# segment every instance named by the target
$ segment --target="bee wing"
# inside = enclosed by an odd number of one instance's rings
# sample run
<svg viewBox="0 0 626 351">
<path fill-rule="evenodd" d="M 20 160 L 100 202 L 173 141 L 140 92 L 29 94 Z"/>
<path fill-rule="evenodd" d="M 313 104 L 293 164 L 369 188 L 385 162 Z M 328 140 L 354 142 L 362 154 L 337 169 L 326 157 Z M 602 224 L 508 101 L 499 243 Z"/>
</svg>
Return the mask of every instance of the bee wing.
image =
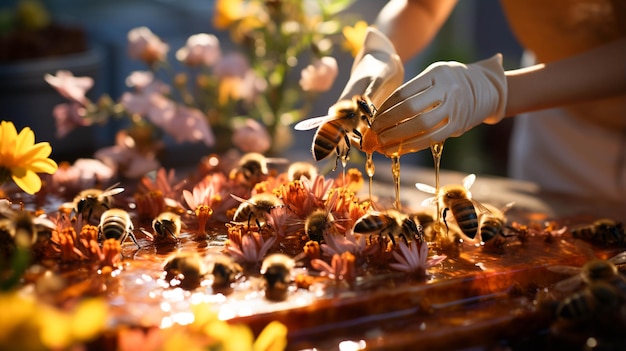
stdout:
<svg viewBox="0 0 626 351">
<path fill-rule="evenodd" d="M 238 201 L 242 203 L 246 202 L 250 202 L 249 201 L 234 194 L 230 194 L 232 198 L 233 198 Z"/>
<path fill-rule="evenodd" d="M 470 174 L 463 178 L 463 185 L 466 190 L 469 190 L 474 183 L 476 179 L 476 175 L 474 174 Z"/>
<path fill-rule="evenodd" d="M 577 288 L 582 282 L 582 277 L 578 274 L 560 281 L 555 284 L 555 289 L 561 292 L 570 292 Z"/>
<path fill-rule="evenodd" d="M 117 188 L 111 188 L 107 189 L 98 196 L 100 197 L 112 196 L 122 192 L 126 189 L 119 187 Z"/>
<path fill-rule="evenodd" d="M 314 117 L 298 122 L 294 127 L 294 129 L 303 131 L 313 129 L 320 126 L 321 125 L 327 120 L 331 117 L 327 115 L 323 116 Z"/>
<path fill-rule="evenodd" d="M 424 199 L 421 203 L 421 205 L 424 207 L 428 207 L 436 205 L 437 201 L 437 198 L 435 197 L 431 197 Z"/>
<path fill-rule="evenodd" d="M 154 235 L 143 228 L 139 228 L 140 231 L 145 235 L 146 235 L 147 238 L 149 238 L 149 240 L 154 241 Z"/>
<path fill-rule="evenodd" d="M 416 183 L 415 185 L 418 190 L 428 193 L 432 194 L 436 194 L 437 192 L 437 190 L 433 187 L 429 185 L 422 183 Z"/>
<path fill-rule="evenodd" d="M 274 164 L 286 164 L 290 161 L 289 160 L 285 158 L 273 157 L 266 157 L 265 160 L 267 163 Z"/>
</svg>

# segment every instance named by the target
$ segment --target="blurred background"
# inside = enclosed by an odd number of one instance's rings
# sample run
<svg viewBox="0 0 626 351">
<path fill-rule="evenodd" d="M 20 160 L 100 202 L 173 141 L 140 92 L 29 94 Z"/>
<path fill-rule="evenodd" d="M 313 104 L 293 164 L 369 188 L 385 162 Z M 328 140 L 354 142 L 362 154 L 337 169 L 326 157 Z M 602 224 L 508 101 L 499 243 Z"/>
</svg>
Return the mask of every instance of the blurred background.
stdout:
<svg viewBox="0 0 626 351">
<path fill-rule="evenodd" d="M 126 51 L 126 35 L 130 29 L 145 25 L 170 45 L 172 58 L 177 48 L 182 47 L 190 35 L 203 32 L 216 34 L 226 46 L 228 33 L 217 31 L 211 25 L 214 1 L 206 0 L 42 0 L 56 22 L 82 28 L 90 50 L 77 69 L 72 70 L 75 76 L 88 75 L 94 77 L 96 82 L 88 96 L 95 99 L 105 92 L 116 100 L 126 88 L 124 81 L 128 74 L 134 70 L 146 68 L 141 63 L 132 61 Z M 53 157 L 57 160 L 72 160 L 78 157 L 90 157 L 97 148 L 112 144 L 117 127 L 114 122 L 102 127 L 75 130 L 59 141 L 55 136 L 52 107 L 65 101 L 42 78 L 45 73 L 56 73 L 46 66 L 33 73 L 28 73 L 35 63 L 29 62 L 20 65 L 0 62 L 0 118 L 14 121 L 19 130 L 27 125 L 33 128 L 39 141 L 50 141 L 53 145 Z M 431 63 L 440 60 L 454 60 L 468 63 L 486 58 L 498 52 L 504 53 L 505 69 L 518 67 L 522 52 L 506 23 L 497 0 L 465 0 L 460 2 L 441 32 L 425 52 L 407 64 L 405 80 L 410 79 Z M 441 168 L 469 173 L 505 175 L 509 133 L 511 126 L 510 118 L 493 126 L 482 125 L 460 137 L 446 140 Z M 332 90 L 321 95 L 311 116 L 325 115 L 328 107 L 334 103 L 348 78 L 352 57 L 346 52 L 338 52 L 339 73 Z M 294 145 L 285 156 L 291 159 L 312 160 L 310 149 L 314 132 L 297 132 Z M 359 0 L 347 10 L 371 24 L 385 2 L 378 0 Z M 163 165 L 173 167 L 185 162 L 194 162 L 190 155 L 206 152 L 200 145 L 174 145 L 176 157 Z M 432 158 L 429 150 L 402 157 L 402 166 L 412 164 L 432 168 Z M 2 0 L 2 9 L 12 8 L 18 0 Z M 29 97 L 23 97 L 25 92 L 39 96 L 37 104 Z"/>
</svg>

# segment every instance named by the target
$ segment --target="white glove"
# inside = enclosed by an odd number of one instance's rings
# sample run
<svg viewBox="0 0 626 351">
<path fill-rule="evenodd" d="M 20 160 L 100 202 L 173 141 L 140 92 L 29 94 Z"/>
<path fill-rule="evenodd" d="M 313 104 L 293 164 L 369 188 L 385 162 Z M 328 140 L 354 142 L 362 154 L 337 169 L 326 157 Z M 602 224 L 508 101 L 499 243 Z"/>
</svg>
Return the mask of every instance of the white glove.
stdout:
<svg viewBox="0 0 626 351">
<path fill-rule="evenodd" d="M 417 76 L 398 88 L 379 106 L 371 127 L 378 140 L 377 150 L 389 156 L 396 156 L 425 149 L 435 142 L 440 142 L 452 136 L 459 136 L 482 122 L 493 124 L 499 122 L 504 116 L 507 98 L 507 85 L 502 64 L 502 54 L 497 54 L 489 59 L 467 65 L 456 62 L 438 62 L 431 65 Z"/>
<path fill-rule="evenodd" d="M 391 41 L 382 33 L 374 27 L 368 27 L 363 46 L 355 58 L 353 64 L 350 77 L 338 101 L 345 100 L 350 100 L 356 95 L 363 95 L 368 97 L 377 109 L 380 103 L 398 87 L 402 84 L 404 77 L 404 71 L 402 63 Z"/>
</svg>

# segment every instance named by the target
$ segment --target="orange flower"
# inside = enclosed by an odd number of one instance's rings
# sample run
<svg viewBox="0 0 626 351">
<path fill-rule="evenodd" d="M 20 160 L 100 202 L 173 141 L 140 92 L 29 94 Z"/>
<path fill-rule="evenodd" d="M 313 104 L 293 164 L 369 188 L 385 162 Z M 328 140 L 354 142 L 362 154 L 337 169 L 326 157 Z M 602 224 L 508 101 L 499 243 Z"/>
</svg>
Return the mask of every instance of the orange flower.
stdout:
<svg viewBox="0 0 626 351">
<path fill-rule="evenodd" d="M 27 193 L 32 194 L 38 192 L 41 188 L 42 183 L 37 173 L 44 173 L 53 174 L 58 168 L 56 162 L 48 158 L 51 153 L 52 149 L 48 142 L 35 143 L 35 139 L 34 132 L 28 127 L 23 128 L 18 135 L 14 122 L 6 121 L 2 121 L 0 125 L 0 184 L 4 183 L 11 176 L 14 182 L 23 190 Z"/>
</svg>

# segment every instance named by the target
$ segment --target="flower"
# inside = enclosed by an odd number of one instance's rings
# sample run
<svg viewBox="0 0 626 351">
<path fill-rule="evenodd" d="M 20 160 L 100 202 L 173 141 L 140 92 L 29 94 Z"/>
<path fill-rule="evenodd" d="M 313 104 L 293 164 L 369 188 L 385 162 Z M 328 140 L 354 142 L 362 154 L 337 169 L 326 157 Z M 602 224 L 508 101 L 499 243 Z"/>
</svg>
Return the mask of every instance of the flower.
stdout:
<svg viewBox="0 0 626 351">
<path fill-rule="evenodd" d="M 44 75 L 44 80 L 53 87 L 64 97 L 72 101 L 78 102 L 83 105 L 87 105 L 88 101 L 85 95 L 87 91 L 93 87 L 94 81 L 92 77 L 75 77 L 70 71 L 62 70 L 58 70 L 55 76 L 48 74 Z"/>
<path fill-rule="evenodd" d="M 145 63 L 149 70 L 132 72 L 125 81 L 129 89 L 117 101 L 105 94 L 94 103 L 84 95 L 93 86 L 93 79 L 88 77 L 74 77 L 71 72 L 61 71 L 44 79 L 69 101 L 54 108 L 58 136 L 62 137 L 77 127 L 104 123 L 113 118 L 127 117 L 130 123 L 125 132 L 121 131 L 123 143 L 118 136 L 114 145 L 97 153 L 98 157 L 125 177 L 141 177 L 148 170 L 161 166 L 158 157 L 167 154 L 160 149 L 166 145 L 161 139 L 166 135 L 181 143 L 202 143 L 222 154 L 232 147 L 244 152 L 281 152 L 293 142 L 288 126 L 306 117 L 315 97 L 331 87 L 337 75 L 337 61 L 332 57 L 335 44 L 340 41 L 344 18 L 341 13 L 355 0 L 298 1 L 292 2 L 249 0 L 216 1 L 213 21 L 217 29 L 228 30 L 231 39 L 237 46 L 226 52 L 217 36 L 210 33 L 200 33 L 189 36 L 185 44 L 170 55 L 170 46 L 147 27 L 132 28 L 127 34 L 128 56 Z M 303 66 L 300 82 L 292 79 Z M 169 56 L 174 56 L 181 65 L 171 64 Z M 360 26 L 355 26 L 353 36 L 362 30 Z M 302 64 L 303 57 L 311 61 L 310 65 Z M 180 73 L 172 71 L 182 66 Z"/>
<path fill-rule="evenodd" d="M 342 31 L 346 39 L 345 43 L 345 47 L 351 52 L 353 56 L 356 56 L 360 50 L 364 42 L 366 32 L 368 25 L 365 21 L 359 21 L 352 27 L 348 26 L 344 27 Z"/>
<path fill-rule="evenodd" d="M 308 65 L 301 73 L 301 77 L 299 83 L 303 91 L 320 92 L 325 92 L 331 88 L 338 74 L 338 65 L 336 60 L 334 57 L 326 56 L 319 59 L 315 60 L 313 64 Z"/>
<path fill-rule="evenodd" d="M 244 124 L 236 129 L 232 137 L 232 143 L 242 151 L 247 153 L 251 152 L 264 153 L 271 147 L 271 138 L 265 127 L 257 121 L 249 118 L 245 120 Z"/>
<path fill-rule="evenodd" d="M 193 35 L 188 38 L 185 46 L 176 52 L 176 58 L 190 67 L 195 67 L 203 65 L 206 66 L 212 66 L 217 62 L 221 55 L 219 41 L 215 35 L 203 33 Z"/>
<path fill-rule="evenodd" d="M 10 176 L 17 185 L 27 193 L 32 194 L 37 192 L 41 189 L 42 183 L 40 178 L 36 173 L 44 173 L 53 174 L 58 168 L 56 162 L 47 157 L 51 154 L 52 148 L 48 142 L 35 143 L 35 139 L 34 132 L 28 127 L 23 128 L 18 135 L 14 122 L 6 121 L 2 121 L 0 125 L 0 184 L 4 183 Z"/>
<path fill-rule="evenodd" d="M 128 32 L 128 52 L 130 57 L 136 59 L 143 61 L 149 65 L 152 65 L 156 63 L 165 61 L 167 52 L 169 51 L 169 46 L 166 44 L 147 27 L 138 27 Z"/>
<path fill-rule="evenodd" d="M 393 256 L 399 262 L 390 264 L 390 267 L 403 272 L 413 273 L 421 277 L 426 276 L 426 270 L 439 264 L 448 257 L 445 255 L 435 255 L 428 259 L 428 245 L 426 241 L 420 242 L 414 240 L 408 246 L 405 242 L 401 241 L 398 246 L 401 254 L 396 251 L 392 252 Z"/>
</svg>

